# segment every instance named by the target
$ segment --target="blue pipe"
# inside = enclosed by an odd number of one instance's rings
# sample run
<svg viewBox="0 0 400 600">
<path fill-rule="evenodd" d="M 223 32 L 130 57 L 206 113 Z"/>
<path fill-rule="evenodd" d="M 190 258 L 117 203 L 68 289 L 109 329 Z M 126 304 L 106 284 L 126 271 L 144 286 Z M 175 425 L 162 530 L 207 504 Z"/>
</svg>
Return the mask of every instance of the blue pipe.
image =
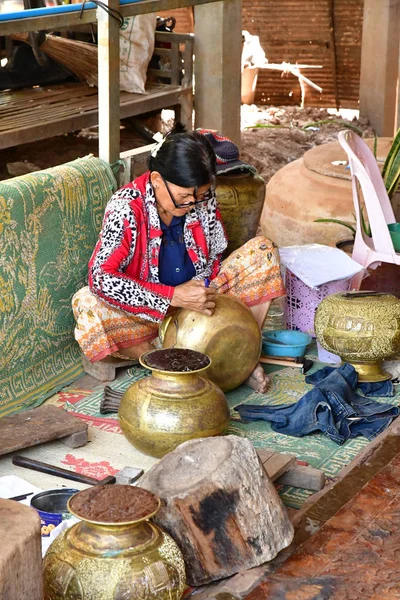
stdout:
<svg viewBox="0 0 400 600">
<path fill-rule="evenodd" d="M 82 9 L 82 3 L 77 4 L 62 5 L 51 7 L 47 7 L 35 9 L 28 9 L 23 11 L 7 13 L 0 13 L 0 22 L 5 21 L 11 21 L 31 18 L 32 17 L 39 17 L 49 15 L 54 15 L 72 12 L 80 12 Z M 93 2 L 88 1 L 83 5 L 83 10 L 96 9 L 97 5 Z M 120 0 L 120 5 L 133 4 L 142 0 Z"/>
</svg>

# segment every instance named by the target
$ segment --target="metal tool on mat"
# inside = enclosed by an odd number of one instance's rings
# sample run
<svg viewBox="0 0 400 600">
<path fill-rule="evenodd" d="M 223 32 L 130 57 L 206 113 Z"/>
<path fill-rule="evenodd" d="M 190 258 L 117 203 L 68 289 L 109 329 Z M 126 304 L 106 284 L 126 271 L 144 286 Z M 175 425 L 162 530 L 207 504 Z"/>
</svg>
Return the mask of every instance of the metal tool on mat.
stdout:
<svg viewBox="0 0 400 600">
<path fill-rule="evenodd" d="M 109 386 L 104 386 L 103 397 L 100 404 L 100 413 L 105 414 L 118 413 L 119 406 L 124 393 L 113 389 Z"/>
<path fill-rule="evenodd" d="M 23 467 L 55 476 L 67 479 L 89 485 L 95 485 L 112 484 L 116 483 L 129 485 L 133 483 L 143 475 L 143 469 L 132 467 L 125 467 L 113 476 L 109 476 L 101 480 L 100 480 L 53 465 L 19 455 L 15 455 L 11 460 L 14 465 Z"/>
<path fill-rule="evenodd" d="M 260 363 L 273 365 L 285 367 L 292 367 L 300 369 L 302 374 L 307 373 L 313 365 L 313 361 L 310 359 L 302 357 L 302 358 L 285 357 L 265 356 L 260 356 Z"/>
</svg>

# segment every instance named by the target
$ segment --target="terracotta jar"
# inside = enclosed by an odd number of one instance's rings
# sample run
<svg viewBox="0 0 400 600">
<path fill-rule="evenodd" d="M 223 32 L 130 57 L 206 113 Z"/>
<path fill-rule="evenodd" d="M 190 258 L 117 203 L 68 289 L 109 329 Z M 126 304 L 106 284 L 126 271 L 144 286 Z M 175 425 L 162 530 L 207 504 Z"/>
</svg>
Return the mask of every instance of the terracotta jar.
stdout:
<svg viewBox="0 0 400 600">
<path fill-rule="evenodd" d="M 255 236 L 257 231 L 264 202 L 265 196 L 265 182 L 258 174 L 244 173 L 235 174 L 219 175 L 217 179 L 217 188 L 216 192 L 218 204 L 226 230 L 228 238 L 228 247 L 225 254 L 227 256 L 236 249 Z"/>
<path fill-rule="evenodd" d="M 180 600 L 185 587 L 185 567 L 181 552 L 171 537 L 149 520 L 157 512 L 160 502 L 151 492 L 130 486 L 116 485 L 93 486 L 93 487 L 78 493 L 69 500 L 68 507 L 71 513 L 78 517 L 81 521 L 60 534 L 50 546 L 44 560 L 44 600 L 122 600 L 134 598 L 145 600 Z M 136 495 L 136 502 L 141 504 L 140 517 L 119 521 L 115 518 L 121 510 L 126 512 L 130 501 L 128 497 Z M 87 516 L 87 508 L 98 512 L 98 516 Z M 74 502 L 78 502 L 79 509 L 74 508 Z M 93 492 L 95 497 L 89 498 Z"/>
<path fill-rule="evenodd" d="M 381 371 L 381 361 L 400 351 L 400 300 L 394 296 L 385 293 L 362 291 L 360 292 L 343 292 L 331 295 L 321 301 L 317 309 L 315 319 L 315 328 L 317 339 L 321 346 L 330 352 L 340 356 L 343 360 L 353 365 L 358 372 L 359 380 L 372 382 L 385 380 L 390 378 L 390 374 Z"/>
<path fill-rule="evenodd" d="M 315 223 L 315 219 L 337 219 L 354 223 L 354 209 L 351 186 L 351 175 L 345 164 L 331 164 L 337 161 L 347 162 L 347 156 L 338 142 L 331 142 L 313 148 L 305 153 L 303 157 L 281 168 L 270 180 L 267 185 L 265 203 L 260 222 L 262 233 L 280 246 L 298 245 L 310 243 L 317 243 L 334 246 L 338 242 L 349 239 L 350 230 L 341 225 L 330 223 Z M 389 138 L 380 138 L 378 141 L 377 160 L 382 167 L 392 140 Z M 400 206 L 399 199 L 395 198 L 392 203 L 398 220 L 400 219 Z M 370 147 L 373 147 L 374 139 L 366 140 Z"/>
<path fill-rule="evenodd" d="M 140 360 L 141 364 L 152 371 L 152 375 L 134 382 L 123 395 L 118 412 L 120 427 L 130 443 L 141 451 L 152 456 L 161 457 L 189 439 L 219 435 L 225 432 L 229 422 L 229 410 L 224 393 L 213 383 L 202 376 L 211 363 L 210 359 L 202 353 L 179 348 L 152 351 L 144 354 Z M 200 365 L 196 369 L 196 362 L 190 365 L 192 358 L 195 362 L 197 357 Z M 156 366 L 155 360 L 159 361 L 160 366 Z"/>
</svg>

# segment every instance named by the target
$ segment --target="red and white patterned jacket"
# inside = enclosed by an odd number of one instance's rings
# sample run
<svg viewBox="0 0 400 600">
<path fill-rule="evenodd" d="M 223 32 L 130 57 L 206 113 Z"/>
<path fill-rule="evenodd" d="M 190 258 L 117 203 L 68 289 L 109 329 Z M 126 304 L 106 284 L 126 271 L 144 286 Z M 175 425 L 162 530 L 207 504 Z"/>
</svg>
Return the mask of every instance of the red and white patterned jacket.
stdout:
<svg viewBox="0 0 400 600">
<path fill-rule="evenodd" d="M 148 172 L 116 192 L 107 204 L 101 232 L 89 264 L 89 286 L 92 292 L 111 305 L 143 319 L 158 322 L 163 319 L 170 305 L 175 288 L 159 283 L 158 264 L 162 232 L 153 189 Z M 208 202 L 196 206 L 185 216 L 184 241 L 196 272 L 195 279 L 214 278 L 220 269 L 221 255 L 227 246 L 227 239 L 214 192 Z"/>
</svg>

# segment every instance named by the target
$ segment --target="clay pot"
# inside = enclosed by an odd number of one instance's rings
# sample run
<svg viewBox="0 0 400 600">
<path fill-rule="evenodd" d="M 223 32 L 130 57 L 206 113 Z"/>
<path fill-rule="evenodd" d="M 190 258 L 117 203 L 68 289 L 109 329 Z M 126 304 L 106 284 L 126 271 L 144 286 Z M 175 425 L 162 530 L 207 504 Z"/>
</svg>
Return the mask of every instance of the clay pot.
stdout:
<svg viewBox="0 0 400 600">
<path fill-rule="evenodd" d="M 217 179 L 217 188 L 216 192 L 218 204 L 226 230 L 228 238 L 228 247 L 225 254 L 227 256 L 256 235 L 265 198 L 265 181 L 258 175 L 254 175 L 249 173 L 220 175 Z"/>
<path fill-rule="evenodd" d="M 140 360 L 141 364 L 152 371 L 151 376 L 139 380 L 129 387 L 122 398 L 118 413 L 121 429 L 132 445 L 145 453 L 155 457 L 162 457 L 182 443 L 190 439 L 224 434 L 229 422 L 229 411 L 225 395 L 215 384 L 202 376 L 208 367 L 204 366 L 195 370 L 185 371 L 174 371 L 170 368 L 155 368 L 149 365 L 149 359 L 157 352 L 171 357 L 174 352 L 185 353 L 192 352 L 181 348 L 152 351 L 144 354 Z M 208 358 L 196 352 L 200 356 Z"/>
<path fill-rule="evenodd" d="M 299 245 L 309 243 L 317 243 L 334 246 L 338 242 L 346 240 L 349 235 L 348 229 L 343 226 L 331 223 L 315 223 L 315 219 L 338 219 L 354 223 L 354 210 L 350 171 L 343 165 L 332 165 L 332 161 L 347 161 L 347 156 L 338 142 L 332 142 L 313 148 L 305 153 L 303 157 L 283 167 L 271 178 L 267 186 L 265 202 L 260 223 L 262 233 L 280 246 Z M 382 166 L 392 141 L 391 137 L 378 139 L 377 157 L 378 163 Z M 398 221 L 400 216 L 400 202 L 397 197 L 392 202 Z M 371 139 L 366 142 L 372 148 L 375 140 Z"/>
<path fill-rule="evenodd" d="M 389 294 L 364 291 L 361 292 L 343 292 L 331 295 L 321 301 L 317 309 L 315 319 L 315 329 L 318 341 L 324 349 L 339 356 L 345 361 L 353 365 L 358 373 L 360 381 L 374 382 L 389 379 L 391 375 L 380 370 L 382 360 L 396 354 L 400 349 L 400 300 Z"/>
<path fill-rule="evenodd" d="M 138 519 L 127 522 L 101 522 L 89 519 L 70 509 L 74 496 L 69 503 L 69 510 L 82 520 L 58 536 L 47 551 L 44 561 L 44 600 L 123 600 L 127 598 L 139 598 L 143 600 L 179 600 L 182 596 L 185 586 L 185 568 L 182 555 L 178 547 L 171 537 L 149 520 L 158 511 L 159 503 L 157 497 L 156 508 L 152 512 Z M 100 486 L 104 488 L 113 488 L 116 494 L 122 489 L 130 486 Z M 144 494 L 154 495 L 146 490 L 130 488 Z M 75 495 L 75 497 L 88 492 L 90 488 Z"/>
<path fill-rule="evenodd" d="M 241 302 L 237 299 L 226 295 L 218 295 L 216 299 L 216 309 L 211 317 L 198 312 L 180 309 L 174 317 L 165 319 L 160 330 L 160 335 L 164 348 L 173 347 L 189 348 L 207 354 L 213 362 L 206 372 L 206 376 L 214 382 L 225 392 L 236 388 L 248 378 L 258 363 L 261 350 L 261 332 L 256 320 L 250 310 Z"/>
<path fill-rule="evenodd" d="M 255 99 L 256 90 L 259 68 L 250 66 L 243 69 L 241 79 L 241 104 L 253 104 Z"/>
</svg>

